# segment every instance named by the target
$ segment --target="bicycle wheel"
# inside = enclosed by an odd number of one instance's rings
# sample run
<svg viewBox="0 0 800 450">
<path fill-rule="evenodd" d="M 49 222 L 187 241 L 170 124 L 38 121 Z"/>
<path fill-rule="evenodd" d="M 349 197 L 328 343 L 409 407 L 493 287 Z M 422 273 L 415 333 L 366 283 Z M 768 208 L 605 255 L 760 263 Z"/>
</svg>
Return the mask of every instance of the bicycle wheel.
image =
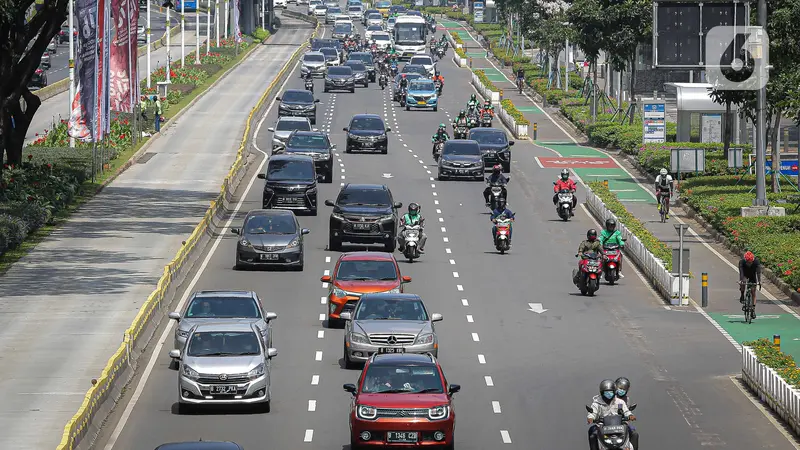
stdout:
<svg viewBox="0 0 800 450">
<path fill-rule="evenodd" d="M 666 211 L 663 199 L 662 198 L 660 211 L 660 217 L 661 223 L 665 223 L 666 219 L 667 211 Z"/>
<path fill-rule="evenodd" d="M 754 310 L 754 308 L 752 302 L 752 297 L 749 293 L 747 294 L 746 295 L 746 302 L 745 313 L 745 319 L 746 323 L 750 324 L 752 321 L 752 317 Z"/>
</svg>

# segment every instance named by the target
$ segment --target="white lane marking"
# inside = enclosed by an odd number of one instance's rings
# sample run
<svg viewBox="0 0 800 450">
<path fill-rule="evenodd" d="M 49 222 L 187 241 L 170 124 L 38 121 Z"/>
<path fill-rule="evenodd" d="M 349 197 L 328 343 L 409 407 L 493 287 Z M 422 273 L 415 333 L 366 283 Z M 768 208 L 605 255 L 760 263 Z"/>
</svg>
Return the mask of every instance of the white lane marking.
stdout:
<svg viewBox="0 0 800 450">
<path fill-rule="evenodd" d="M 311 384 L 313 385 L 317 385 L 319 384 L 320 376 L 315 374 L 316 375 L 312 375 L 312 379 Z"/>
<path fill-rule="evenodd" d="M 444 219 L 440 217 L 438 218 L 439 222 L 444 222 Z"/>
<path fill-rule="evenodd" d="M 478 354 L 478 358 L 479 364 L 486 364 L 486 360 L 484 355 L 482 354 Z"/>
<path fill-rule="evenodd" d="M 488 387 L 492 387 L 495 385 L 491 376 L 484 376 L 485 383 Z"/>
<path fill-rule="evenodd" d="M 344 186 L 345 184 L 346 183 L 342 182 L 341 181 L 340 186 Z"/>
<path fill-rule="evenodd" d="M 511 444 L 512 442 L 509 432 L 506 430 L 502 430 L 500 431 L 502 440 L 504 444 Z"/>
<path fill-rule="evenodd" d="M 325 269 L 323 274 L 326 276 L 329 276 L 330 275 L 330 271 L 329 269 Z"/>
<path fill-rule="evenodd" d="M 325 289 L 327 289 L 329 287 L 329 283 L 325 282 L 322 283 L 322 288 Z"/>
<path fill-rule="evenodd" d="M 322 357 L 323 353 L 322 351 L 316 351 L 315 354 L 315 360 L 318 361 L 322 361 Z"/>
<path fill-rule="evenodd" d="M 321 304 L 326 304 L 327 298 L 328 297 L 322 296 L 321 297 Z"/>
<path fill-rule="evenodd" d="M 453 272 L 453 277 L 455 278 L 459 278 L 459 276 L 458 272 L 453 271 L 455 272 Z"/>
<path fill-rule="evenodd" d="M 534 157 L 535 160 L 538 165 L 541 169 L 544 169 L 544 167 L 539 159 L 539 157 Z"/>
<path fill-rule="evenodd" d="M 441 232 L 444 233 L 446 232 L 446 228 L 445 227 L 441 227 Z"/>
<path fill-rule="evenodd" d="M 461 299 L 462 306 L 468 307 L 469 305 L 468 299 Z"/>
<path fill-rule="evenodd" d="M 319 319 L 320 321 L 324 321 L 326 317 L 325 317 L 326 315 L 324 313 L 320 313 L 319 315 Z"/>
<path fill-rule="evenodd" d="M 443 242 L 445 242 L 445 243 L 449 242 L 449 238 L 445 237 L 443 237 Z"/>
<path fill-rule="evenodd" d="M 442 210 L 440 209 L 436 209 L 436 213 L 438 214 L 442 214 Z"/>
<path fill-rule="evenodd" d="M 431 184 L 431 188 L 435 188 L 436 187 L 435 184 Z"/>
<path fill-rule="evenodd" d="M 456 264 L 455 260 L 451 259 L 450 258 L 449 262 L 451 265 L 455 265 Z"/>
<path fill-rule="evenodd" d="M 341 166 L 339 167 L 344 167 L 344 164 L 342 163 L 338 164 Z"/>
<path fill-rule="evenodd" d="M 463 286 L 459 284 L 458 286 L 457 284 L 457 290 L 460 291 L 464 291 L 464 290 Z"/>
<path fill-rule="evenodd" d="M 317 335 L 318 339 L 324 339 L 324 330 L 318 330 L 318 334 Z"/>
<path fill-rule="evenodd" d="M 447 254 L 451 254 L 452 252 L 450 248 L 446 248 L 445 250 Z"/>
<path fill-rule="evenodd" d="M 403 142 L 403 139 L 399 138 L 397 139 L 401 142 Z"/>
<path fill-rule="evenodd" d="M 342 173 L 345 173 L 345 169 L 343 168 L 340 169 Z"/>
<path fill-rule="evenodd" d="M 313 441 L 313 434 L 314 433 L 313 429 L 307 429 L 306 431 L 305 429 L 304 442 L 308 443 Z"/>
<path fill-rule="evenodd" d="M 439 201 L 438 200 L 434 200 L 434 204 L 437 205 L 439 205 Z"/>
<path fill-rule="evenodd" d="M 434 181 L 434 178 L 433 177 L 429 177 L 430 182 L 431 181 Z"/>
<path fill-rule="evenodd" d="M 425 171 L 429 174 L 433 173 L 429 170 L 427 170 Z"/>
<path fill-rule="evenodd" d="M 473 341 L 475 342 L 479 342 L 480 341 L 479 337 L 477 333 L 473 332 L 474 333 L 471 333 Z"/>
<path fill-rule="evenodd" d="M 466 315 L 466 319 L 468 323 L 474 323 L 474 319 L 472 315 Z"/>
<path fill-rule="evenodd" d="M 413 154 L 411 155 L 415 158 L 417 158 L 419 157 L 415 154 Z"/>
<path fill-rule="evenodd" d="M 104 450 L 109 450 L 113 449 L 132 412 L 140 398 L 151 373 L 174 326 L 175 321 L 170 321 L 165 328 L 137 385 L 131 398 L 122 414 L 116 427 L 109 438 Z M 185 290 L 177 306 L 176 310 L 182 309 L 194 288 L 206 269 L 225 235 L 221 233 L 216 239 L 194 277 Z M 230 217 L 224 226 L 227 230 L 232 224 L 254 184 L 257 179 L 257 174 L 261 173 L 268 159 L 268 154 L 260 149 L 257 144 L 257 139 L 253 139 L 253 144 L 255 149 L 264 155 L 264 158 L 250 180 L 243 194 L 237 203 Z M 260 129 L 276 102 L 274 97 L 256 126 L 254 136 L 258 136 Z M 286 85 L 293 77 L 289 76 L 284 82 L 280 90 L 284 90 Z M 301 61 L 298 61 L 290 73 L 295 72 Z"/>
<path fill-rule="evenodd" d="M 316 409 L 316 400 L 308 400 L 308 411 L 310 412 L 314 412 Z"/>
<path fill-rule="evenodd" d="M 431 193 L 434 195 L 432 196 L 437 196 L 439 195 L 435 192 Z"/>
<path fill-rule="evenodd" d="M 499 401 L 492 401 L 492 407 L 493 411 L 495 414 L 499 414 L 501 413 L 501 409 Z"/>
<path fill-rule="evenodd" d="M 331 262 L 331 258 L 330 256 L 326 256 L 325 261 L 326 263 L 330 263 Z"/>
</svg>

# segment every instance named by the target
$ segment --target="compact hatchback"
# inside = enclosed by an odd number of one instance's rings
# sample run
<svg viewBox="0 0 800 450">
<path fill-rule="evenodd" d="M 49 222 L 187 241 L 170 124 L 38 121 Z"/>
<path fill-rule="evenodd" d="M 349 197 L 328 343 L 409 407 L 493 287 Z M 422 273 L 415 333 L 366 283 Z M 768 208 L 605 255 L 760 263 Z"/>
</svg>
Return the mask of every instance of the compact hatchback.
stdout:
<svg viewBox="0 0 800 450">
<path fill-rule="evenodd" d="M 402 276 L 396 260 L 391 253 L 377 252 L 349 252 L 341 255 L 335 265 L 332 275 L 322 276 L 321 281 L 329 285 L 327 323 L 329 328 L 340 327 L 344 323 L 340 316 L 341 312 L 352 312 L 360 297 L 364 294 L 383 292 L 395 294 L 402 293 L 404 284 L 411 282 L 411 277 Z"/>
<path fill-rule="evenodd" d="M 280 210 L 261 210 L 250 211 L 243 220 L 242 228 L 232 228 L 231 232 L 239 237 L 235 253 L 235 268 L 240 269 L 245 267 L 270 266 L 290 267 L 296 270 L 302 271 L 304 266 L 304 236 L 311 231 L 301 227 L 292 211 Z"/>
<path fill-rule="evenodd" d="M 378 151 L 383 154 L 388 154 L 388 138 L 387 133 L 391 132 L 391 128 L 387 127 L 380 116 L 373 114 L 358 114 L 353 116 L 348 127 L 342 128 L 347 134 L 345 152 L 349 153 L 353 150 L 357 150 L 373 152 Z"/>
<path fill-rule="evenodd" d="M 452 400 L 455 393 L 460 392 L 461 385 L 449 384 L 437 359 L 430 354 L 374 354 L 365 365 L 357 384 L 344 384 L 343 389 L 352 394 L 349 422 L 350 426 L 350 447 L 354 450 L 370 447 L 402 446 L 417 447 L 435 446 L 450 449 L 454 448 L 454 427 L 456 418 Z"/>
<path fill-rule="evenodd" d="M 464 178 L 482 181 L 484 180 L 485 165 L 480 147 L 476 141 L 463 139 L 455 139 L 445 142 L 438 165 L 438 180 L 443 181 L 453 178 Z"/>
<path fill-rule="evenodd" d="M 335 90 L 346 90 L 351 93 L 355 93 L 355 75 L 351 67 L 347 66 L 337 66 L 335 67 L 329 67 L 326 74 L 324 82 L 324 92 L 329 92 Z"/>
<path fill-rule="evenodd" d="M 333 207 L 329 224 L 329 249 L 335 251 L 341 250 L 343 241 L 360 244 L 383 244 L 386 251 L 393 252 L 396 246 L 396 239 L 398 216 L 398 209 L 402 207 L 402 203 L 394 201 L 391 191 L 386 185 L 354 184 L 347 183 L 342 187 L 335 202 L 326 199 L 325 205 Z"/>
<path fill-rule="evenodd" d="M 266 173 L 259 173 L 258 178 L 265 180 L 262 198 L 262 209 L 286 209 L 306 211 L 313 215 L 317 215 L 317 178 L 314 161 L 311 157 L 298 155 L 278 154 L 270 157 L 267 163 Z"/>
<path fill-rule="evenodd" d="M 367 67 L 359 61 L 355 60 L 349 60 L 345 62 L 344 66 L 349 67 L 352 69 L 354 77 L 354 82 L 360 84 L 364 87 L 369 87 L 369 75 Z"/>
</svg>

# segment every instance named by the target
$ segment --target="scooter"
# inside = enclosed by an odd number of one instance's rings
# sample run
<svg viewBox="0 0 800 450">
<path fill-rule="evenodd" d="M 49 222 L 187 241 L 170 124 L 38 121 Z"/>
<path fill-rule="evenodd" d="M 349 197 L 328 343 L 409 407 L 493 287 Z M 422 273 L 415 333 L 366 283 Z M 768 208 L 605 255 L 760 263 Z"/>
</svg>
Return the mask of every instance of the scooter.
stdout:
<svg viewBox="0 0 800 450">
<path fill-rule="evenodd" d="M 306 79 L 305 82 L 305 89 L 313 93 L 314 91 L 314 84 L 312 79 Z"/>
<path fill-rule="evenodd" d="M 573 202 L 574 198 L 574 194 L 569 190 L 561 190 L 558 194 L 558 199 L 556 207 L 559 217 L 564 221 L 569 221 L 572 215 Z M 556 184 L 554 181 L 554 185 Z"/>
<path fill-rule="evenodd" d="M 418 247 L 419 239 L 423 228 L 418 224 L 416 225 L 406 225 L 401 234 L 403 241 L 400 250 L 410 263 L 419 258 L 420 254 Z"/>
<path fill-rule="evenodd" d="M 603 252 L 604 266 L 603 271 L 605 279 L 610 285 L 614 285 L 619 279 L 619 272 L 618 267 L 622 258 L 622 253 L 618 244 L 608 244 L 603 246 Z"/>
<path fill-rule="evenodd" d="M 506 198 L 507 196 L 506 188 L 504 183 L 492 183 L 487 176 L 486 181 L 490 188 L 489 208 L 493 211 L 498 208 L 500 198 Z M 506 177 L 507 181 L 510 181 L 510 175 Z"/>
<path fill-rule="evenodd" d="M 617 414 L 596 419 L 594 423 L 598 428 L 597 435 L 598 446 L 600 450 L 635 450 L 630 440 L 629 432 L 627 422 L 629 421 L 624 416 L 622 408 L 618 408 Z M 637 404 L 631 404 L 628 408 L 632 411 L 636 408 Z M 587 405 L 585 407 L 588 412 L 592 413 L 593 411 L 591 407 Z"/>
<path fill-rule="evenodd" d="M 573 282 L 579 289 L 582 295 L 586 295 L 593 296 L 595 292 L 599 289 L 599 279 L 602 273 L 601 260 L 601 255 L 595 252 L 592 252 L 581 255 L 576 254 L 576 257 L 581 257 L 579 264 L 579 270 L 577 270 L 573 278 Z"/>
<path fill-rule="evenodd" d="M 379 84 L 381 88 L 381 90 L 385 90 L 386 87 L 388 82 L 388 79 L 385 73 L 381 73 L 379 80 Z"/>
<path fill-rule="evenodd" d="M 441 95 L 442 94 L 443 86 L 441 81 L 437 80 L 434 83 L 434 85 L 437 91 L 437 95 Z"/>
<path fill-rule="evenodd" d="M 474 112 L 473 113 L 469 113 L 467 114 L 468 126 L 470 129 L 478 127 L 479 123 L 479 119 L 477 114 L 478 113 Z"/>
<path fill-rule="evenodd" d="M 438 60 L 441 60 L 445 55 L 445 47 L 443 46 L 438 46 L 435 50 L 435 54 Z"/>
<path fill-rule="evenodd" d="M 481 118 L 480 126 L 483 127 L 491 127 L 493 118 L 491 113 L 487 111 L 487 112 L 482 113 Z"/>
<path fill-rule="evenodd" d="M 456 126 L 454 129 L 454 139 L 466 139 L 468 134 L 468 127 L 462 126 Z"/>
<path fill-rule="evenodd" d="M 438 141 L 434 143 L 433 150 L 433 156 L 434 160 L 438 163 L 439 159 L 441 156 L 444 143 L 442 141 Z"/>
<path fill-rule="evenodd" d="M 509 218 L 504 215 L 500 215 L 495 221 L 496 231 L 494 241 L 496 249 L 500 252 L 501 255 L 506 253 L 510 248 L 510 231 L 511 223 L 513 218 Z"/>
</svg>

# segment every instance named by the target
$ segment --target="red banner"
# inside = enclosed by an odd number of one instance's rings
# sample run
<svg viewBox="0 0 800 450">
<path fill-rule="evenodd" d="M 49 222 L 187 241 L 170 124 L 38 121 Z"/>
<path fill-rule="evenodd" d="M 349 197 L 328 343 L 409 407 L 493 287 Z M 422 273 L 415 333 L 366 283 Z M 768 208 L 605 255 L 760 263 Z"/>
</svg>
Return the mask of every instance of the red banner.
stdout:
<svg viewBox="0 0 800 450">
<path fill-rule="evenodd" d="M 126 112 L 132 112 L 132 104 L 136 102 L 137 64 L 137 50 L 139 5 L 138 0 L 111 0 L 111 12 L 115 30 L 115 38 L 111 44 L 109 92 L 111 110 Z"/>
</svg>

